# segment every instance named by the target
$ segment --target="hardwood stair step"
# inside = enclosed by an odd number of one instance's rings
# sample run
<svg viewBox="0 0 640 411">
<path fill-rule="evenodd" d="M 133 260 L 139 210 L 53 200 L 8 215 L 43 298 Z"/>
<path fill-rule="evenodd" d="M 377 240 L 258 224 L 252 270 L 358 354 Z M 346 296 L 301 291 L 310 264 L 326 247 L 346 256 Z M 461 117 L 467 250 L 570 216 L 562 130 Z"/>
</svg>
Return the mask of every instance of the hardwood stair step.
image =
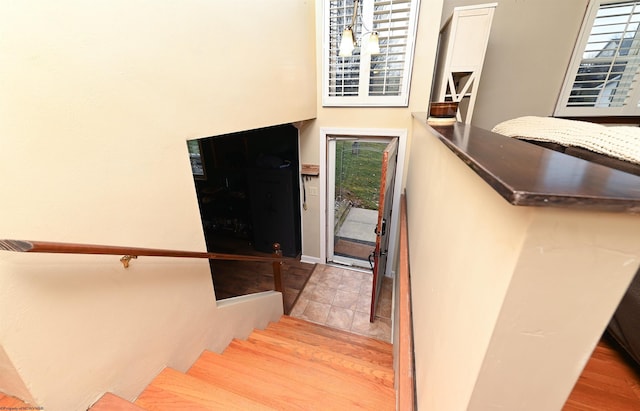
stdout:
<svg viewBox="0 0 640 411">
<path fill-rule="evenodd" d="M 142 408 L 114 394 L 110 393 L 105 393 L 100 399 L 89 408 L 89 411 L 147 411 Z"/>
<path fill-rule="evenodd" d="M 0 393 L 0 410 L 5 409 L 27 409 L 32 408 L 31 406 L 17 398 Z M 37 407 L 33 407 L 34 409 Z"/>
<path fill-rule="evenodd" d="M 300 384 L 316 387 L 320 386 L 328 395 L 340 397 L 353 403 L 353 407 L 358 407 L 370 410 L 393 410 L 395 406 L 395 390 L 391 387 L 381 386 L 358 373 L 349 373 L 339 372 L 323 362 L 314 362 L 301 359 L 295 356 L 274 352 L 251 341 L 234 340 L 223 353 L 224 357 L 247 366 L 261 369 L 272 374 L 276 380 L 283 378 L 293 378 Z"/>
<path fill-rule="evenodd" d="M 350 401 L 337 396 L 332 396 L 319 385 L 312 387 L 300 383 L 294 374 L 289 378 L 275 376 L 272 372 L 250 365 L 243 364 L 216 353 L 205 351 L 187 373 L 207 382 L 248 397 L 260 403 L 282 410 L 335 410 L 339 409 L 352 410 L 365 409 Z"/>
<path fill-rule="evenodd" d="M 347 331 L 337 329 L 307 321 L 286 315 L 282 315 L 279 322 L 271 324 L 278 324 L 283 326 L 287 325 L 299 329 L 304 329 L 323 336 L 357 345 L 372 350 L 376 350 L 389 356 L 393 356 L 393 344 L 377 339 L 352 333 Z"/>
<path fill-rule="evenodd" d="M 282 337 L 297 341 L 303 342 L 316 347 L 326 349 L 346 355 L 365 360 L 386 367 L 393 367 L 393 358 L 391 353 L 382 352 L 376 349 L 372 349 L 366 346 L 351 343 L 342 339 L 316 333 L 316 328 L 312 326 L 298 326 L 279 322 L 269 324 L 265 331 L 273 332 Z"/>
<path fill-rule="evenodd" d="M 246 341 L 234 339 L 222 354 L 205 351 L 185 374 L 167 367 L 149 384 L 133 404 L 112 394 L 106 394 L 89 410 L 94 411 L 169 411 L 187 410 L 194 411 L 217 410 L 395 410 L 394 376 L 391 344 L 289 317 L 284 315 L 277 323 L 272 323 L 264 330 L 255 330 Z M 0 401 L 9 400 L 0 394 Z"/>
<path fill-rule="evenodd" d="M 249 336 L 248 341 L 257 344 L 261 345 L 279 355 L 291 355 L 307 361 L 316 362 L 321 362 L 337 371 L 349 373 L 355 373 L 376 383 L 389 387 L 393 387 L 394 383 L 394 375 L 393 368 L 388 366 L 383 366 L 349 355 L 336 352 L 331 349 L 327 349 L 283 337 L 273 332 L 256 330 Z"/>
<path fill-rule="evenodd" d="M 202 380 L 169 368 L 165 368 L 149 385 L 134 403 L 148 411 L 167 411 L 188 410 L 193 411 L 216 410 L 273 410 L 273 409 L 236 393 L 231 392 L 220 386 L 212 385 Z"/>
<path fill-rule="evenodd" d="M 203 406 L 188 400 L 174 393 L 154 387 L 147 387 L 144 392 L 146 397 L 140 400 L 141 401 L 136 400 L 136 404 L 140 404 L 147 411 L 176 411 L 180 410 L 201 411 L 209 411 L 216 408 L 211 408 Z"/>
<path fill-rule="evenodd" d="M 319 324 L 293 317 L 283 315 L 279 321 L 270 323 L 269 326 L 276 327 L 282 329 L 286 328 L 316 335 L 335 341 L 339 341 L 348 345 L 360 347 L 370 351 L 376 351 L 386 356 L 393 357 L 393 344 L 374 338 L 357 334 L 347 331 L 329 327 L 325 325 Z"/>
</svg>

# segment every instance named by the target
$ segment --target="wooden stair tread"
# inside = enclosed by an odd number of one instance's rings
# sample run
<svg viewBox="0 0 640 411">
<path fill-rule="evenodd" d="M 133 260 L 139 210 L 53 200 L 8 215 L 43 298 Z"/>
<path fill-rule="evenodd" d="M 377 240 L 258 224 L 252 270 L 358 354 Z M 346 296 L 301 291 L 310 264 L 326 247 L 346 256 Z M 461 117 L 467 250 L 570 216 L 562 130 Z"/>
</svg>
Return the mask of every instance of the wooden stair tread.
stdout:
<svg viewBox="0 0 640 411">
<path fill-rule="evenodd" d="M 291 326 L 297 329 L 304 329 L 313 333 L 334 339 L 343 341 L 370 349 L 378 351 L 389 356 L 393 356 L 393 345 L 387 342 L 377 339 L 352 333 L 346 331 L 333 328 L 323 325 L 314 323 L 286 315 L 283 315 L 277 323 L 270 323 L 273 325 Z"/>
<path fill-rule="evenodd" d="M 0 409 L 8 409 L 12 408 L 19 409 L 26 409 L 31 408 L 29 405 L 22 401 L 17 398 L 0 393 Z"/>
<path fill-rule="evenodd" d="M 265 330 L 289 339 L 302 342 L 313 346 L 351 356 L 357 358 L 364 359 L 370 362 L 378 364 L 385 367 L 393 367 L 393 362 L 392 353 L 391 355 L 369 347 L 350 343 L 350 342 L 315 333 L 312 328 L 292 326 L 286 324 L 276 323 L 271 323 Z"/>
<path fill-rule="evenodd" d="M 393 368 L 388 366 L 382 366 L 357 357 L 336 352 L 330 349 L 325 349 L 312 345 L 282 337 L 269 331 L 262 331 L 256 330 L 249 337 L 248 341 L 257 344 L 265 346 L 279 355 L 291 355 L 308 361 L 317 362 L 322 362 L 326 365 L 338 371 L 352 373 L 356 373 L 374 382 L 392 387 L 394 383 L 394 377 Z"/>
<path fill-rule="evenodd" d="M 332 396 L 320 385 L 313 387 L 302 384 L 297 380 L 296 375 L 292 375 L 288 378 L 282 377 L 275 377 L 272 373 L 253 366 L 249 366 L 237 362 L 219 354 L 205 351 L 188 372 L 188 374 L 202 379 L 212 384 L 220 386 L 264 404 L 280 409 L 291 410 L 330 410 L 343 409 L 356 410 L 365 408 L 359 407 L 356 402 L 336 396 Z"/>
<path fill-rule="evenodd" d="M 284 315 L 279 321 L 270 323 L 269 326 L 281 328 L 287 328 L 320 336 L 343 342 L 349 344 L 365 348 L 371 351 L 377 351 L 384 355 L 393 356 L 393 344 L 374 338 L 357 334 L 344 330 L 337 329 L 296 318 Z"/>
<path fill-rule="evenodd" d="M 149 385 L 134 403 L 149 411 L 194 410 L 192 411 L 207 410 L 272 410 L 274 409 L 227 390 L 220 386 L 211 385 L 202 380 L 169 368 L 165 368 Z"/>
<path fill-rule="evenodd" d="M 259 368 L 273 375 L 276 380 L 293 376 L 298 384 L 314 387 L 320 386 L 328 395 L 341 397 L 364 409 L 391 410 L 395 407 L 395 392 L 392 387 L 384 387 L 379 384 L 375 383 L 358 373 L 351 373 L 339 372 L 322 362 L 315 362 L 301 359 L 291 355 L 276 353 L 251 341 L 234 340 L 223 353 L 224 357 L 252 368 Z"/>
<path fill-rule="evenodd" d="M 146 397 L 136 401 L 136 404 L 143 406 L 145 411 L 178 411 L 182 410 L 197 411 L 209 411 L 214 408 L 203 406 L 188 400 L 174 393 L 160 389 L 156 387 L 147 387 L 144 392 Z"/>
<path fill-rule="evenodd" d="M 396 402 L 391 344 L 289 317 L 284 315 L 277 323 L 272 323 L 264 330 L 255 330 L 247 340 L 233 340 L 222 354 L 205 351 L 185 374 L 167 367 L 157 376 L 132 404 L 112 394 L 106 394 L 92 407 L 91 411 L 170 411 L 187 410 L 194 411 L 219 410 L 394 410 Z"/>
<path fill-rule="evenodd" d="M 145 411 L 144 409 L 114 394 L 110 393 L 105 393 L 100 399 L 89 408 L 89 411 Z"/>
</svg>

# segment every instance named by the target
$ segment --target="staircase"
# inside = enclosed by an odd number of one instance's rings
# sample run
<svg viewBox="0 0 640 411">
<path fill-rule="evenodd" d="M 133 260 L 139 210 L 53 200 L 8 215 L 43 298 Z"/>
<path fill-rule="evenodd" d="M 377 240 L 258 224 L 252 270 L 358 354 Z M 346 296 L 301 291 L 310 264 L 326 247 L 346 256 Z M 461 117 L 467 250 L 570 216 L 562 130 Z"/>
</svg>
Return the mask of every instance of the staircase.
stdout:
<svg viewBox="0 0 640 411">
<path fill-rule="evenodd" d="M 233 340 L 222 354 L 205 351 L 185 374 L 167 367 L 154 379 L 133 404 L 108 393 L 89 409 L 93 411 L 244 410 L 395 410 L 395 399 L 392 345 L 381 341 L 336 330 L 283 315 L 278 322 L 272 323 L 264 330 L 256 330 L 245 340 Z"/>
</svg>

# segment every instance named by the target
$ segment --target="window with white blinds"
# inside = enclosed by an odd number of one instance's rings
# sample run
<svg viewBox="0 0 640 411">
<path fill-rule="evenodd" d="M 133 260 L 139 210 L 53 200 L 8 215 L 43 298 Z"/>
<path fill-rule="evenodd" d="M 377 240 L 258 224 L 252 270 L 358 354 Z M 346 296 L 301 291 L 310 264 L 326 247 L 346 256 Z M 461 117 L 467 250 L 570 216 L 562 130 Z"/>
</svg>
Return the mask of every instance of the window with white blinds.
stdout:
<svg viewBox="0 0 640 411">
<path fill-rule="evenodd" d="M 592 0 L 588 9 L 555 112 L 555 116 L 613 116 L 640 115 L 640 91 L 638 74 L 640 66 L 640 1 L 630 1 Z"/>
<path fill-rule="evenodd" d="M 419 0 L 361 0 L 353 28 L 357 45 L 351 57 L 339 57 L 339 46 L 343 30 L 352 23 L 354 0 L 325 0 L 324 57 L 323 106 L 407 106 L 416 29 Z M 380 53 L 372 55 L 366 51 L 370 32 L 377 32 L 379 37 Z"/>
</svg>

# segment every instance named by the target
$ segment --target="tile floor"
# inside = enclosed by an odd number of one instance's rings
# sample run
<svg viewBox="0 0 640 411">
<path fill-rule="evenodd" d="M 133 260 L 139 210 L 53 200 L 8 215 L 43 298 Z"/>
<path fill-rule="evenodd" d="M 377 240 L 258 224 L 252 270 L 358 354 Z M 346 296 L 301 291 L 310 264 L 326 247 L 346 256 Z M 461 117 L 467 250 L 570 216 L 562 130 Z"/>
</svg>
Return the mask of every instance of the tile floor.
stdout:
<svg viewBox="0 0 640 411">
<path fill-rule="evenodd" d="M 340 267 L 318 264 L 314 270 L 291 312 L 291 316 L 313 322 L 390 342 L 391 334 L 391 307 L 392 279 L 385 277 L 382 286 L 382 290 L 374 323 L 369 323 L 369 318 L 372 287 L 372 274 Z"/>
</svg>

